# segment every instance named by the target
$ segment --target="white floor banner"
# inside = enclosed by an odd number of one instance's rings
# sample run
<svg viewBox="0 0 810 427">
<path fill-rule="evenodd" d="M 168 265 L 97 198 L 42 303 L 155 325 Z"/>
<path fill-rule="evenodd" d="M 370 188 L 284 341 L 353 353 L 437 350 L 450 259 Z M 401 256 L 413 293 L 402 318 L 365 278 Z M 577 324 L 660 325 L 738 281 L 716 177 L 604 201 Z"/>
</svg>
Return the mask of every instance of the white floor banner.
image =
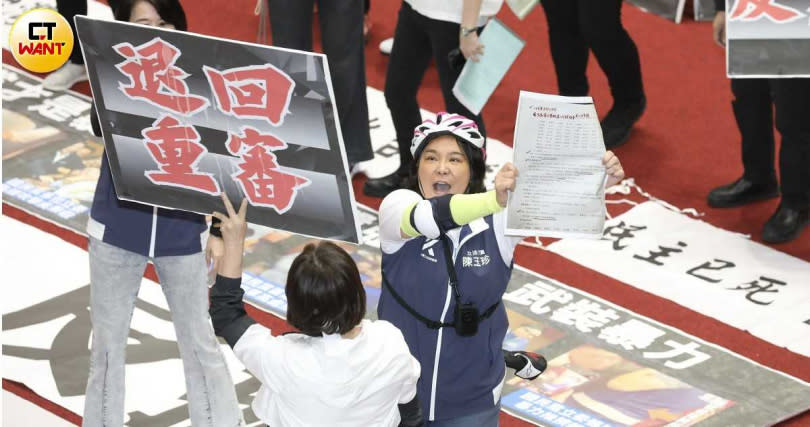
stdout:
<svg viewBox="0 0 810 427">
<path fill-rule="evenodd" d="M 15 426 L 30 425 L 54 427 L 73 427 L 74 424 L 63 419 L 29 401 L 18 396 L 8 391 L 3 390 L 2 405 L 3 405 L 2 418 L 2 425 L 9 426 Z"/>
<path fill-rule="evenodd" d="M 648 292 L 674 301 L 686 307 L 751 333 L 767 341 L 806 356 L 810 355 L 810 263 L 752 241 L 739 234 L 729 232 L 669 210 L 653 202 L 646 202 L 607 222 L 602 241 L 564 239 L 549 245 L 548 249 L 587 267 Z"/>
<path fill-rule="evenodd" d="M 3 378 L 23 383 L 43 397 L 81 415 L 83 411 L 85 388 L 90 350 L 89 271 L 87 252 L 56 237 L 3 215 L 0 219 L 0 228 L 5 242 L 15 242 L 2 245 L 4 296 L 2 304 L 3 320 Z M 183 369 L 166 300 L 159 285 L 144 278 L 132 318 L 127 351 L 125 422 L 131 426 L 189 426 Z M 259 383 L 248 374 L 227 345 L 223 344 L 222 348 L 235 384 L 244 391 L 239 395 L 249 425 L 257 420 L 247 407 Z M 155 378 L 160 378 L 160 387 L 155 387 Z M 48 262 L 47 268 L 42 268 L 42 261 Z"/>
<path fill-rule="evenodd" d="M 602 426 L 660 425 L 662 420 L 683 426 L 771 425 L 806 410 L 810 401 L 810 385 L 764 367 L 728 351 L 516 265 L 504 302 L 510 326 L 503 346 L 513 350 L 525 350 L 544 354 L 551 364 L 547 372 L 531 383 L 507 374 L 502 400 L 503 410 L 533 424 L 560 427 L 573 425 Z M 3 298 L 3 377 L 22 383 L 41 396 L 76 413 L 82 414 L 91 335 L 88 302 L 87 254 L 80 249 L 25 224 L 3 217 L 0 221 L 0 233 L 17 245 L 6 245 L 1 255 L 8 263 L 3 272 L 11 290 Z M 127 350 L 126 401 L 126 425 L 134 427 L 189 426 L 183 371 L 167 306 L 159 287 L 146 279 L 141 288 L 132 321 Z M 263 293 L 279 295 L 270 282 L 289 257 L 285 252 L 297 253 L 306 241 L 304 237 L 276 231 L 248 246 L 246 281 L 260 283 Z M 248 406 L 260 384 L 237 363 L 230 349 L 224 349 L 248 426 L 261 425 Z M 379 278 L 372 275 L 379 270 L 379 253 L 375 246 L 348 246 L 365 280 L 377 282 L 366 287 L 370 300 L 379 294 Z M 255 298 L 275 309 L 282 309 L 271 299 Z M 155 387 L 154 378 L 160 378 L 160 387 Z"/>
</svg>

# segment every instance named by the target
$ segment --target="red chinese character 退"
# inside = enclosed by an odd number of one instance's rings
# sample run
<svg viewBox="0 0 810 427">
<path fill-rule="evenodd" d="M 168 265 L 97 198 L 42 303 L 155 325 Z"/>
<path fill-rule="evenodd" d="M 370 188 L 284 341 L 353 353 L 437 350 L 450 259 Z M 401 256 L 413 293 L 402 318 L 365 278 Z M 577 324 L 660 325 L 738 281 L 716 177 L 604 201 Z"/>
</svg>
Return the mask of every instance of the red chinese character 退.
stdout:
<svg viewBox="0 0 810 427">
<path fill-rule="evenodd" d="M 148 42 L 136 47 L 127 42 L 113 46 L 114 50 L 128 60 L 116 65 L 119 70 L 128 77 L 130 81 L 129 85 L 121 84 L 120 88 L 129 98 L 144 100 L 151 104 L 185 116 L 189 116 L 207 107 L 210 103 L 206 98 L 189 93 L 185 78 L 190 75 L 174 64 L 180 55 L 179 49 L 158 37 Z"/>
</svg>

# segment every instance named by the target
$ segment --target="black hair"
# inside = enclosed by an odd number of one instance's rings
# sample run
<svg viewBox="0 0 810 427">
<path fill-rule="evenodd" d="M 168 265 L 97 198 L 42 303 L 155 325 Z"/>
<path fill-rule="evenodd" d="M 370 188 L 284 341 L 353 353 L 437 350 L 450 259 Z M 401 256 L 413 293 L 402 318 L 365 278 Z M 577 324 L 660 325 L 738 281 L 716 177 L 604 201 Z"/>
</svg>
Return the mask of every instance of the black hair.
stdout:
<svg viewBox="0 0 810 427">
<path fill-rule="evenodd" d="M 136 4 L 142 1 L 146 2 L 152 5 L 163 20 L 172 25 L 178 30 L 183 31 L 187 31 L 187 23 L 185 13 L 179 0 L 120 0 L 114 10 L 114 14 L 115 20 L 129 22 L 131 13 Z"/>
<path fill-rule="evenodd" d="M 487 192 L 484 184 L 484 180 L 486 173 L 486 167 L 483 150 L 474 147 L 469 143 L 454 135 L 449 133 L 439 133 L 441 134 L 432 135 L 421 144 L 421 149 L 417 151 L 410 165 L 407 188 L 424 196 L 419 185 L 418 176 L 418 171 L 419 163 L 422 151 L 427 147 L 429 143 L 441 136 L 448 135 L 453 136 L 462 151 L 465 155 L 468 161 L 470 169 L 470 180 L 464 193 L 471 194 Z"/>
<path fill-rule="evenodd" d="M 319 337 L 323 334 L 347 333 L 360 323 L 365 316 L 366 306 L 366 296 L 357 266 L 349 254 L 337 245 L 327 241 L 322 241 L 316 244 L 309 243 L 293 262 L 288 273 L 285 293 L 288 301 L 287 321 L 306 335 Z"/>
</svg>

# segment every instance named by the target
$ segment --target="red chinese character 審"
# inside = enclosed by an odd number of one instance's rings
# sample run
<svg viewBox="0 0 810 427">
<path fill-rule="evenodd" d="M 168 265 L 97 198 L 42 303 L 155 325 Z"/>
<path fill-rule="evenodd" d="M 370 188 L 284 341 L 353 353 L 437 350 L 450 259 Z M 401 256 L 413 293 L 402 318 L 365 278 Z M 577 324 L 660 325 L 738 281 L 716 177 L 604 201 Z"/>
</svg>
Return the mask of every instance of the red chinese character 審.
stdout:
<svg viewBox="0 0 810 427">
<path fill-rule="evenodd" d="M 299 190 L 310 184 L 310 180 L 293 174 L 282 172 L 278 169 L 277 157 L 272 151 L 287 148 L 287 144 L 272 135 L 259 133 L 255 128 L 243 127 L 241 135 L 230 134 L 226 146 L 229 152 L 240 157 L 242 161 L 237 165 L 239 171 L 231 175 L 241 188 L 251 205 L 272 208 L 278 213 L 282 214 L 288 211 L 292 206 Z"/>
<path fill-rule="evenodd" d="M 135 47 L 127 41 L 112 47 L 127 60 L 115 66 L 131 80 L 129 86 L 121 85 L 120 89 L 130 98 L 144 100 L 152 104 L 186 116 L 191 115 L 207 107 L 210 103 L 206 98 L 188 93 L 188 87 L 184 79 L 189 76 L 185 71 L 174 65 L 180 54 L 179 49 L 159 38 Z"/>
<path fill-rule="evenodd" d="M 249 66 L 220 71 L 207 66 L 203 67 L 212 91 L 215 96 L 218 108 L 224 113 L 239 118 L 248 118 L 263 119 L 275 126 L 280 126 L 288 110 L 295 83 L 288 75 L 270 64 L 259 66 Z"/>
<path fill-rule="evenodd" d="M 738 0 L 729 16 L 729 20 L 734 20 L 751 21 L 756 20 L 764 16 L 765 17 L 776 23 L 786 23 L 802 17 L 802 13 L 790 7 L 778 4 L 773 0 Z"/>
<path fill-rule="evenodd" d="M 151 127 L 141 131 L 150 154 L 160 167 L 160 171 L 144 171 L 145 176 L 153 183 L 157 185 L 165 185 L 184 188 L 202 192 L 212 195 L 220 195 L 219 185 L 212 174 L 197 172 L 197 163 L 208 150 L 199 142 L 201 138 L 193 126 L 184 126 L 174 117 L 167 115 L 162 115 Z"/>
</svg>

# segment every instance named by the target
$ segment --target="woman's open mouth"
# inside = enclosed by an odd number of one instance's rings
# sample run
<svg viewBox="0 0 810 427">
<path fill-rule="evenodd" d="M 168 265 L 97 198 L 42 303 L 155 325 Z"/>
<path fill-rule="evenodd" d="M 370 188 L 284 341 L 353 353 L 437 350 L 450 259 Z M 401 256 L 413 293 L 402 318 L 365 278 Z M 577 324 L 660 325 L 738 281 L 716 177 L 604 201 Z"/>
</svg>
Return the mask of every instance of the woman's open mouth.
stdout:
<svg viewBox="0 0 810 427">
<path fill-rule="evenodd" d="M 434 192 L 439 193 L 447 193 L 451 190 L 451 185 L 445 182 L 437 182 L 433 184 L 433 188 Z"/>
</svg>

